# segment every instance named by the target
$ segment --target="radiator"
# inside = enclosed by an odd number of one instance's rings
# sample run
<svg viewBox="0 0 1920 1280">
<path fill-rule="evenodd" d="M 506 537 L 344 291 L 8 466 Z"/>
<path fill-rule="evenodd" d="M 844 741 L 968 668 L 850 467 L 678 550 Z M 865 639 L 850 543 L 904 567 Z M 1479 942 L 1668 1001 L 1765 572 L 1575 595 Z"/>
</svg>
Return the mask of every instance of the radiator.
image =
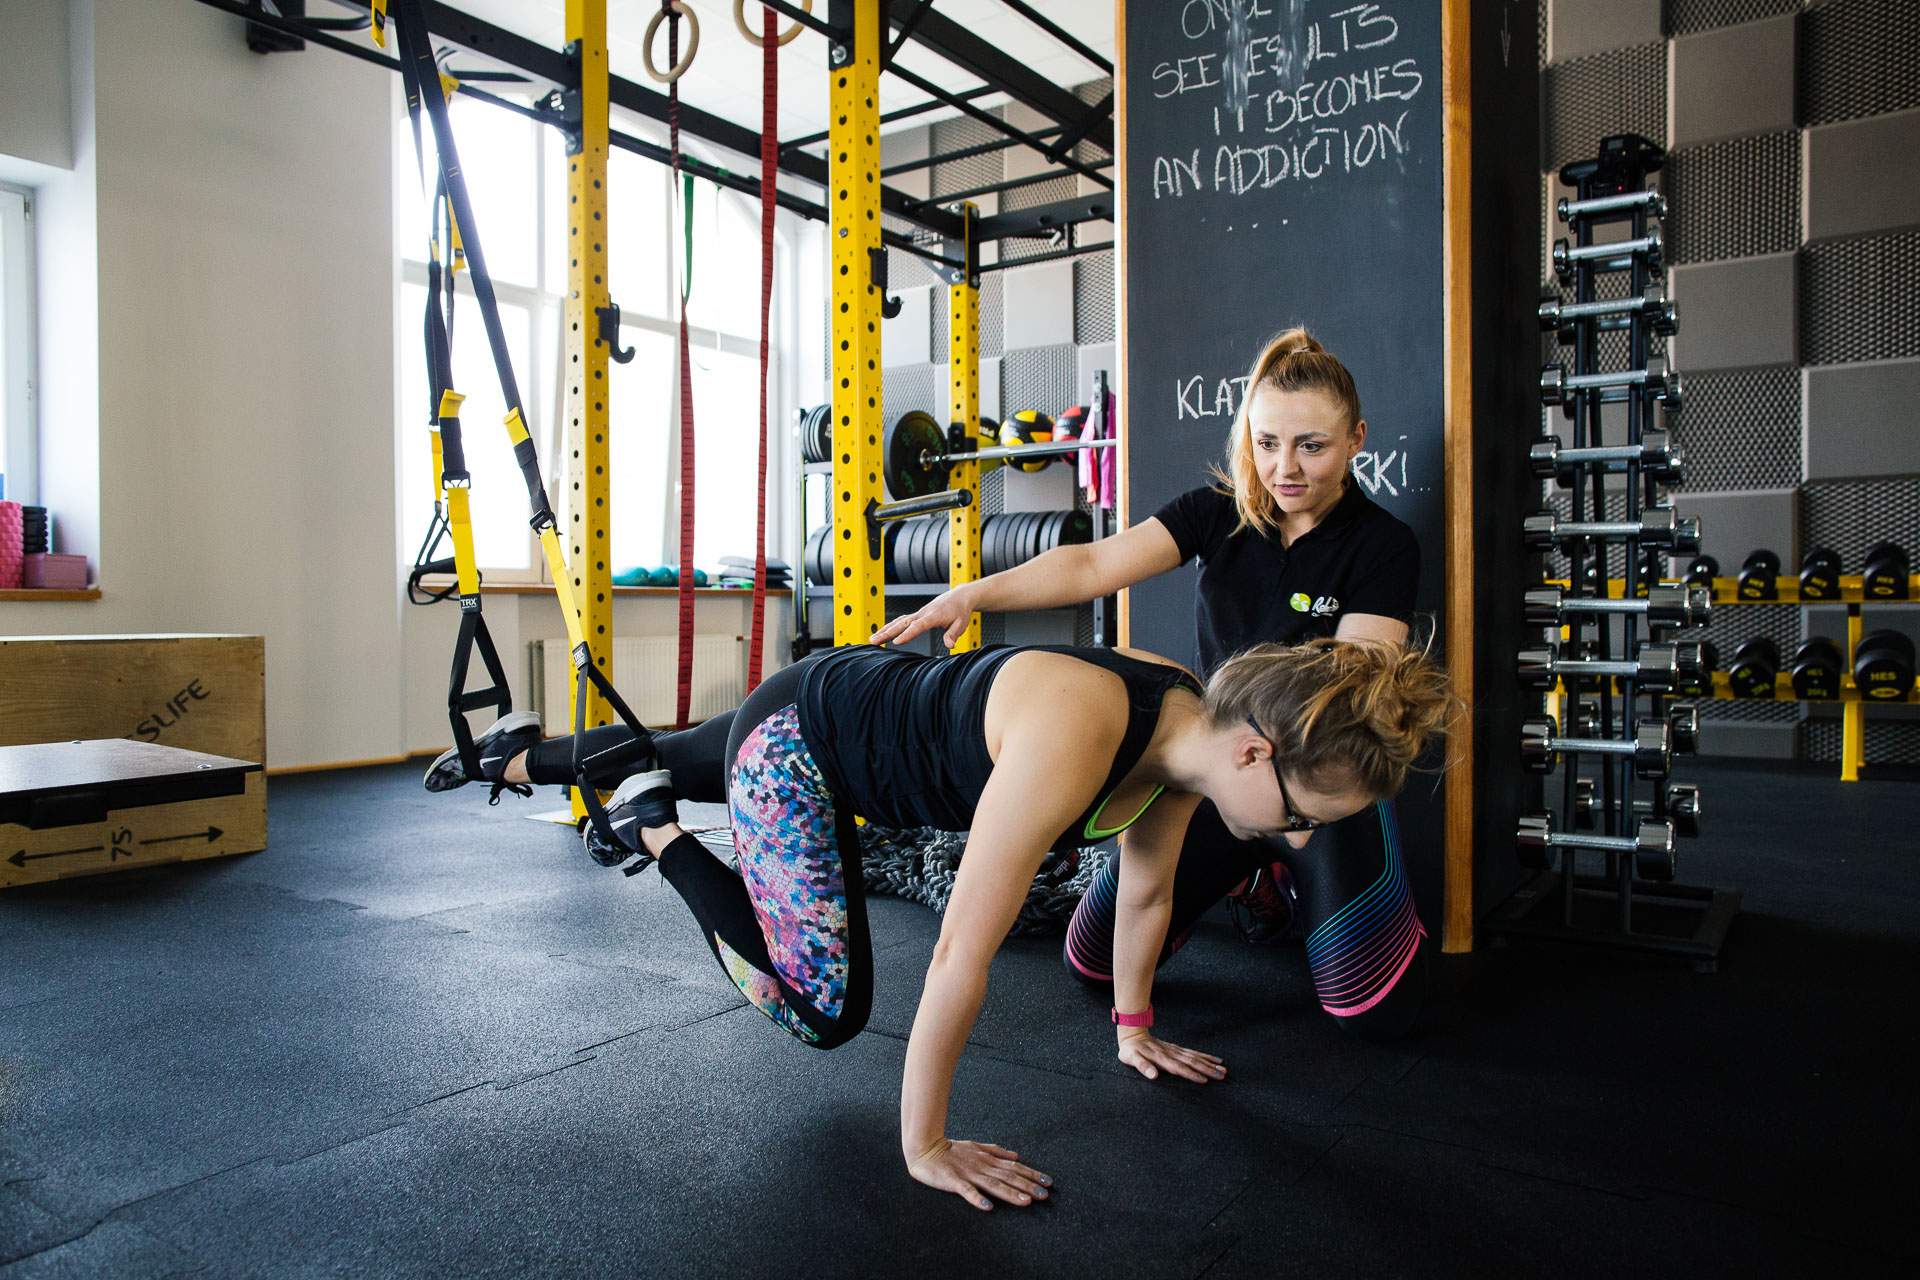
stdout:
<svg viewBox="0 0 1920 1280">
<path fill-rule="evenodd" d="M 674 637 L 615 637 L 610 681 L 644 726 L 671 727 L 675 721 L 678 681 L 677 642 Z M 707 634 L 694 636 L 690 720 L 698 722 L 735 709 L 745 697 L 747 642 L 743 635 Z M 529 641 L 529 699 L 550 734 L 571 728 L 570 690 L 576 677 L 565 638 Z"/>
</svg>

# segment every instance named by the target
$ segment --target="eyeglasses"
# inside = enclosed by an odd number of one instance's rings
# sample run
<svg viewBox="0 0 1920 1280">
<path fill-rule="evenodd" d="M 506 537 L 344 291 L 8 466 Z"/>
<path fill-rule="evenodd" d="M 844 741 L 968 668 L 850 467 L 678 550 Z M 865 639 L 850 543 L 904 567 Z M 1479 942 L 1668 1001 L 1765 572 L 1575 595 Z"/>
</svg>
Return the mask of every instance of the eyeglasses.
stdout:
<svg viewBox="0 0 1920 1280">
<path fill-rule="evenodd" d="M 1305 832 L 1317 829 L 1326 824 L 1321 820 L 1308 818 L 1299 814 L 1287 790 L 1281 770 L 1277 745 L 1249 715 L 1245 720 L 1251 728 L 1266 741 L 1272 749 L 1270 760 L 1287 815 L 1283 830 L 1289 832 Z"/>
</svg>

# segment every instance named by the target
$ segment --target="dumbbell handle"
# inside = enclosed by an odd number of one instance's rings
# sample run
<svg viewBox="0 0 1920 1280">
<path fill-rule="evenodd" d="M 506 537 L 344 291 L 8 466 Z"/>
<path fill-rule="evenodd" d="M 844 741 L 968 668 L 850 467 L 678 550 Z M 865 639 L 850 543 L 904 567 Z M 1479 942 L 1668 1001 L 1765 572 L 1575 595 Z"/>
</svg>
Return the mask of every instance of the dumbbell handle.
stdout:
<svg viewBox="0 0 1920 1280">
<path fill-rule="evenodd" d="M 1556 270 L 1563 272 L 1582 262 L 1594 263 L 1603 269 L 1620 269 L 1631 264 L 1634 256 L 1643 253 L 1647 254 L 1651 265 L 1657 267 L 1662 247 L 1662 238 L 1657 227 L 1640 239 L 1585 245 L 1571 245 L 1565 239 L 1555 240 L 1553 254 Z"/>
<path fill-rule="evenodd" d="M 1555 645 L 1520 651 L 1517 661 L 1519 680 L 1536 687 L 1550 685 L 1556 676 L 1593 676 L 1629 679 L 1654 687 L 1664 687 L 1697 674 L 1700 663 L 1698 644 L 1647 645 L 1635 660 L 1597 659 L 1560 659 Z"/>
<path fill-rule="evenodd" d="M 1547 298 L 1540 301 L 1538 313 L 1542 329 L 1554 329 L 1564 323 L 1581 319 L 1641 315 L 1655 317 L 1663 314 L 1669 305 L 1664 290 L 1657 286 L 1649 286 L 1642 296 L 1619 299 L 1582 302 L 1565 302 L 1557 298 Z"/>
<path fill-rule="evenodd" d="M 1518 834 L 1519 843 L 1533 847 L 1581 848 L 1627 854 L 1671 852 L 1675 842 L 1674 826 L 1665 820 L 1647 819 L 1640 821 L 1637 837 L 1572 834 L 1561 833 L 1553 830 L 1551 815 L 1535 814 L 1522 817 Z"/>
<path fill-rule="evenodd" d="M 1601 522 L 1581 522 L 1561 521 L 1553 513 L 1538 513 L 1526 517 L 1523 523 L 1523 537 L 1527 545 L 1540 548 L 1550 547 L 1558 541 L 1579 538 L 1614 538 L 1637 539 L 1656 545 L 1678 547 L 1697 544 L 1699 536 L 1698 517 L 1679 517 L 1669 508 L 1657 507 L 1647 511 L 1639 521 Z"/>
<path fill-rule="evenodd" d="M 1571 222 L 1577 218 L 1632 209 L 1645 206 L 1655 217 L 1665 217 L 1667 208 L 1665 199 L 1658 191 L 1646 189 L 1625 193 L 1579 200 L 1559 199 L 1556 206 L 1557 218 L 1563 222 Z"/>
<path fill-rule="evenodd" d="M 1551 477 L 1561 468 L 1583 463 L 1604 462 L 1637 462 L 1650 467 L 1672 467 L 1674 455 L 1670 437 L 1665 431 L 1648 430 L 1638 445 L 1593 446 L 1574 448 L 1561 445 L 1558 437 L 1550 436 L 1537 440 L 1529 449 L 1529 459 L 1535 474 L 1543 478 Z"/>
<path fill-rule="evenodd" d="M 1661 356 L 1651 356 L 1645 369 L 1589 374 L 1564 374 L 1557 380 L 1563 391 L 1602 390 L 1619 387 L 1647 386 L 1657 388 L 1665 384 L 1668 377 L 1667 364 Z M 1565 366 L 1550 366 L 1563 371 Z"/>
<path fill-rule="evenodd" d="M 1528 625 L 1563 626 L 1566 614 L 1647 614 L 1651 621 L 1683 626 L 1702 625 L 1709 619 L 1712 595 L 1706 588 L 1661 585 L 1650 587 L 1646 598 L 1623 598 L 1567 597 L 1558 585 L 1528 589 L 1524 598 L 1525 617 Z"/>
</svg>

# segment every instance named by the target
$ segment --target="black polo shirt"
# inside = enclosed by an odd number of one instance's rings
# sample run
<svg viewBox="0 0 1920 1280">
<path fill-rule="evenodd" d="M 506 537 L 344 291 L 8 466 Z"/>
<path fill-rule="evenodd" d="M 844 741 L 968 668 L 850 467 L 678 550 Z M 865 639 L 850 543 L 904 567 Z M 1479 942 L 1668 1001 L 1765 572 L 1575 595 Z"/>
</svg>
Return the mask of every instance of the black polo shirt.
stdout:
<svg viewBox="0 0 1920 1280">
<path fill-rule="evenodd" d="M 1344 613 L 1370 614 L 1411 622 L 1420 571 L 1420 551 L 1412 529 L 1368 498 L 1359 484 L 1350 481 L 1342 498 L 1318 525 L 1286 546 L 1250 527 L 1234 532 L 1238 518 L 1232 495 L 1210 487 L 1196 488 L 1172 500 L 1154 514 L 1173 537 L 1184 561 L 1198 557 L 1202 566 L 1198 581 L 1197 638 L 1201 676 L 1241 649 L 1263 642 L 1295 643 L 1312 637 L 1333 635 Z"/>
</svg>

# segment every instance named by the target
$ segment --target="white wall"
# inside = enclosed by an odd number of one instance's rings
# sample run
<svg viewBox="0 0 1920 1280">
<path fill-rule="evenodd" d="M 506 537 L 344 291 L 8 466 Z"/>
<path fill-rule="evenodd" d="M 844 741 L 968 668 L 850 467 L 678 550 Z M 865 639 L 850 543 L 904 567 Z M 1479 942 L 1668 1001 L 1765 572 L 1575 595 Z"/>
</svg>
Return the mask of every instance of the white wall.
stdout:
<svg viewBox="0 0 1920 1280">
<path fill-rule="evenodd" d="M 92 556 L 102 596 L 92 603 L 0 603 L 0 635 L 228 631 L 266 636 L 269 767 L 386 759 L 447 744 L 446 683 L 458 611 L 407 606 L 395 564 L 411 556 L 419 531 L 400 529 L 394 362 L 418 357 L 414 318 L 396 318 L 391 156 L 397 77 L 327 50 L 261 57 L 244 48 L 240 20 L 186 0 L 71 0 L 72 170 L 21 165 L 39 200 L 42 406 L 41 500 L 56 512 L 63 549 Z M 524 705 L 525 641 L 565 634 L 552 596 L 489 596 L 486 617 L 518 700 Z M 809 357 L 782 370 L 774 458 L 789 451 L 791 405 L 820 395 L 818 318 L 811 304 L 786 309 L 781 326 Z M 616 609 L 617 633 L 672 633 L 672 609 L 655 600 L 623 600 Z M 803 298 L 826 271 L 818 228 L 793 228 Z M 745 632 L 745 601 L 702 598 L 700 629 Z M 791 620 L 784 599 L 768 609 L 768 669 L 785 662 Z M 775 531 L 791 517 L 783 494 L 770 494 Z M 0 54 L 0 79 L 14 70 L 12 48 Z"/>
<path fill-rule="evenodd" d="M 68 0 L 0 0 L 0 47 L 5 49 L 5 71 L 0 76 L 0 154 L 68 170 L 74 163 L 74 136 L 71 102 Z"/>
<path fill-rule="evenodd" d="M 92 121 L 76 116 L 76 170 L 92 164 L 93 228 L 81 192 L 43 194 L 40 298 L 66 339 L 43 361 L 42 496 L 62 524 L 64 549 L 93 553 L 102 597 L 97 603 L 0 605 L 0 630 L 15 634 L 228 630 L 266 635 L 268 763 L 277 766 L 391 756 L 401 748 L 399 596 L 394 581 L 393 364 L 389 74 L 350 59 L 314 53 L 263 58 L 245 49 L 238 19 L 195 4 L 124 0 L 75 0 L 77 87 L 90 86 Z M 97 474 L 97 540 L 89 539 L 86 492 Z"/>
</svg>

